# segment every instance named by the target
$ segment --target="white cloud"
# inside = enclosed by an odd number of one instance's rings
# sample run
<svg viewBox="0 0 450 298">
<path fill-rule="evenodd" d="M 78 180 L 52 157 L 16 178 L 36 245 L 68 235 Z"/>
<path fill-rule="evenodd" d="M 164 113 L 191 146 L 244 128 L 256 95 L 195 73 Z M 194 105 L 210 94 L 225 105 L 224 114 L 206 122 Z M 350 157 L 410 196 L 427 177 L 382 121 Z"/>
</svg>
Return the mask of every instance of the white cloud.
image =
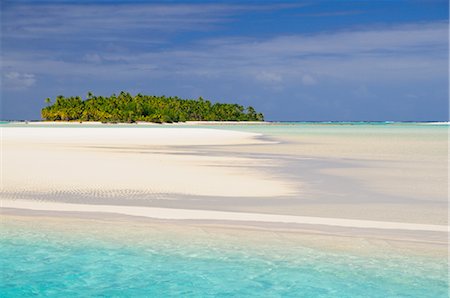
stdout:
<svg viewBox="0 0 450 298">
<path fill-rule="evenodd" d="M 2 34 L 9 38 L 35 38 L 44 39 L 69 36 L 73 39 L 114 40 L 134 40 L 131 36 L 133 32 L 138 31 L 150 33 L 159 32 L 170 33 L 192 31 L 206 31 L 220 24 L 229 22 L 231 17 L 249 11 L 263 11 L 288 9 L 294 7 L 304 6 L 306 4 L 259 4 L 255 5 L 206 3 L 192 4 L 173 3 L 167 4 L 125 3 L 119 4 L 109 3 L 85 5 L 73 3 L 54 4 L 48 3 L 33 4 L 27 3 L 19 3 L 6 6 L 2 14 Z M 141 38 L 133 41 L 147 42 Z"/>
<path fill-rule="evenodd" d="M 261 84 L 276 83 L 286 86 L 298 84 L 312 85 L 331 80 L 354 82 L 359 86 L 368 82 L 404 82 L 440 79 L 447 75 L 448 55 L 448 27 L 446 23 L 435 22 L 353 31 L 343 31 L 310 35 L 300 35 L 280 36 L 256 40 L 252 38 L 234 37 L 199 41 L 188 45 L 182 44 L 163 49 L 144 52 L 103 52 L 99 54 L 90 54 L 81 57 L 87 64 L 74 60 L 66 60 L 36 51 L 26 50 L 3 53 L 4 69 L 14 69 L 24 73 L 67 76 L 77 76 L 95 73 L 97 78 L 107 80 L 111 78 L 115 80 L 131 78 L 141 79 L 168 78 L 175 80 L 180 76 L 193 78 L 218 79 L 232 78 L 258 80 Z"/>
<path fill-rule="evenodd" d="M 256 73 L 255 78 L 256 76 L 256 79 L 263 82 L 274 83 L 278 83 L 282 81 L 282 76 L 276 73 L 266 71 L 263 71 Z"/>
<path fill-rule="evenodd" d="M 7 89 L 26 89 L 35 85 L 36 81 L 35 74 L 25 73 L 13 72 L 9 72 L 4 74 L 3 79 L 3 87 Z"/>
<path fill-rule="evenodd" d="M 415 24 L 384 28 L 322 33 L 311 35 L 296 35 L 280 36 L 270 39 L 237 43 L 230 43 L 227 47 L 225 44 L 225 50 L 232 53 L 236 51 L 249 56 L 259 57 L 263 56 L 275 58 L 278 57 L 305 58 L 309 55 L 322 55 L 326 56 L 341 55 L 351 56 L 358 55 L 382 54 L 387 55 L 401 52 L 410 53 L 423 53 L 424 50 L 436 48 L 437 47 L 441 49 L 447 45 L 448 37 L 448 23 L 444 22 L 438 22 L 426 24 Z"/>
</svg>

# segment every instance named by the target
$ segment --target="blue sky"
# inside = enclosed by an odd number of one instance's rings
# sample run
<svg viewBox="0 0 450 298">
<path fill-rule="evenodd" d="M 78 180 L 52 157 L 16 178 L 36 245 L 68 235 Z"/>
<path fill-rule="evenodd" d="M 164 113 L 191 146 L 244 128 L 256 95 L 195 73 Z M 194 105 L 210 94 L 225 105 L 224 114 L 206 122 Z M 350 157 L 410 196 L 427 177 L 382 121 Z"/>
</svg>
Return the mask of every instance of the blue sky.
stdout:
<svg viewBox="0 0 450 298">
<path fill-rule="evenodd" d="M 2 83 L 1 119 L 38 119 L 46 97 L 53 98 L 60 94 L 85 96 L 89 90 L 101 96 L 124 91 L 191 98 L 203 97 L 215 101 L 235 102 L 252 106 L 265 114 L 267 120 L 331 121 L 385 120 L 404 121 L 448 120 L 448 34 L 448 1 L 269 1 L 13 1 L 1 0 Z"/>
</svg>

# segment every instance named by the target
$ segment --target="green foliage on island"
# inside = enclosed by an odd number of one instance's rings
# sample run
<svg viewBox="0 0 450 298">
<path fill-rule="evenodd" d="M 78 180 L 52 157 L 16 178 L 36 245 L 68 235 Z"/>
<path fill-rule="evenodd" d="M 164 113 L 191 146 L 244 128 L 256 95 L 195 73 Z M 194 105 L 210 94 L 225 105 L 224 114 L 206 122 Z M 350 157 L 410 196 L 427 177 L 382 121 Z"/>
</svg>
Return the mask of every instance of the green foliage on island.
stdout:
<svg viewBox="0 0 450 298">
<path fill-rule="evenodd" d="M 78 96 L 70 97 L 58 96 L 52 105 L 49 97 L 44 101 L 49 105 L 41 110 L 41 115 L 43 119 L 51 121 L 88 121 L 115 122 L 125 122 L 132 123 L 138 121 L 165 123 L 191 121 L 263 121 L 264 117 L 262 113 L 257 113 L 254 108 L 250 106 L 246 108 L 238 104 L 220 103 L 213 103 L 200 97 L 196 100 L 173 97 L 146 95 L 138 94 L 134 96 L 126 92 L 122 92 L 118 95 L 113 94 L 109 97 L 95 96 L 90 92 L 85 100 Z"/>
</svg>

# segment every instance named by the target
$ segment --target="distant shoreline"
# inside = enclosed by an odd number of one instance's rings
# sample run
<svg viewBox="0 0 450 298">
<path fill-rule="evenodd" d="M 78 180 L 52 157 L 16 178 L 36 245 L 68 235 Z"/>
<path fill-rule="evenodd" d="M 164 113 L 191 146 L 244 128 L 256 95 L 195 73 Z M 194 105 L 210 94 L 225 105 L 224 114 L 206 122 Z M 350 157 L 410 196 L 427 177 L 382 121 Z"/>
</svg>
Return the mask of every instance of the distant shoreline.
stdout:
<svg viewBox="0 0 450 298">
<path fill-rule="evenodd" d="M 181 125 L 192 125 L 215 124 L 228 124 L 232 125 L 249 124 L 272 124 L 278 122 L 256 121 L 190 121 L 182 122 L 164 123 L 146 122 L 142 121 L 138 121 L 134 123 L 120 122 L 110 122 L 88 121 L 37 121 L 17 120 L 12 121 L 0 121 L 1 122 L 12 123 L 36 125 L 56 125 L 60 124 L 75 125 L 81 125 L 79 124 L 88 125 L 126 125 L 130 126 L 143 125 L 159 126 L 166 125 L 174 126 Z"/>
<path fill-rule="evenodd" d="M 378 124 L 412 124 L 435 125 L 450 125 L 450 122 L 440 121 L 191 121 L 167 123 L 161 123 L 138 121 L 134 123 L 120 122 L 81 121 L 53 121 L 31 120 L 0 120 L 0 124 L 17 124 L 40 125 L 113 125 L 136 126 L 164 126 L 193 125 L 285 125 L 294 123 L 297 124 L 321 124 L 340 125 L 369 124 L 373 123 Z"/>
</svg>

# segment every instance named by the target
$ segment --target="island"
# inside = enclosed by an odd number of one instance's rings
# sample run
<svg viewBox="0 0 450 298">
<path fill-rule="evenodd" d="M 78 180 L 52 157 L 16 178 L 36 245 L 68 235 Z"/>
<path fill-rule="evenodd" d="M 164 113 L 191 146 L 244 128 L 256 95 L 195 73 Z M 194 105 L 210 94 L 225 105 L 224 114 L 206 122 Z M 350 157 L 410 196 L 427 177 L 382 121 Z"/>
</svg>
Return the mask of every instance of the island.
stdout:
<svg viewBox="0 0 450 298">
<path fill-rule="evenodd" d="M 95 96 L 89 91 L 85 100 L 78 96 L 66 97 L 62 95 L 57 96 L 53 104 L 50 98 L 45 99 L 47 106 L 41 110 L 41 115 L 44 120 L 51 121 L 95 121 L 116 123 L 120 122 L 133 123 L 139 121 L 159 123 L 167 123 L 191 121 L 264 121 L 264 117 L 262 113 L 258 113 L 252 106 L 246 107 L 239 104 L 212 102 L 201 97 L 197 99 L 182 99 L 178 97 L 172 97 L 138 94 L 134 96 L 127 92 L 122 91 L 119 95 L 113 94 L 109 97 L 99 96 Z"/>
</svg>

